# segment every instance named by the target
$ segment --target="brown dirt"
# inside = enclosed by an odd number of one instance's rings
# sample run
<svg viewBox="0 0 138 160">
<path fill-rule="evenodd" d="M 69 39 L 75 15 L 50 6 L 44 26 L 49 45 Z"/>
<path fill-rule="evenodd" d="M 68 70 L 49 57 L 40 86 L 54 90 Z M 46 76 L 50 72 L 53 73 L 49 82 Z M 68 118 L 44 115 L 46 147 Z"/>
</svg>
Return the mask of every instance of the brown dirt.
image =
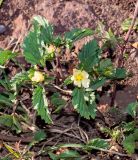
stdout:
<svg viewBox="0 0 138 160">
<path fill-rule="evenodd" d="M 46 17 L 55 27 L 56 33 L 62 33 L 66 31 L 76 27 L 81 28 L 89 27 L 94 29 L 99 21 L 101 21 L 105 24 L 108 29 L 109 25 L 115 32 L 115 33 L 119 35 L 121 31 L 120 26 L 121 22 L 128 17 L 132 17 L 136 0 L 130 0 L 126 2 L 126 0 L 85 0 L 84 1 L 80 0 L 36 0 L 32 1 L 26 0 L 5 0 L 1 8 L 0 13 L 0 24 L 4 24 L 7 29 L 4 35 L 0 35 L 0 48 L 9 47 L 9 43 L 12 41 L 13 43 L 20 38 L 20 43 L 22 43 L 23 38 L 27 33 L 31 20 L 34 15 L 42 15 Z M 128 82 L 127 86 L 124 91 L 118 91 L 116 100 L 117 105 L 125 107 L 128 103 L 134 101 L 138 94 L 138 58 L 135 49 L 130 48 L 128 52 L 130 56 L 129 57 L 125 64 L 129 71 L 133 71 L 134 75 Z M 136 35 L 132 35 L 130 39 L 132 43 L 136 41 Z M 105 103 L 105 102 L 101 100 L 101 103 Z"/>
<path fill-rule="evenodd" d="M 111 27 L 117 35 L 122 34 L 120 27 L 121 22 L 128 17 L 132 17 L 136 0 L 119 0 L 32 0 L 5 0 L 0 10 L 0 24 L 4 24 L 6 27 L 6 32 L 0 36 L 0 48 L 12 48 L 12 43 L 14 44 L 19 38 L 21 44 L 25 35 L 26 35 L 28 30 L 30 26 L 30 21 L 34 15 L 42 15 L 52 23 L 55 27 L 56 33 L 62 33 L 69 30 L 73 28 L 83 28 L 88 27 L 94 29 L 99 21 L 101 21 L 105 24 L 107 28 Z M 116 101 L 116 105 L 123 108 L 127 106 L 131 102 L 135 101 L 138 95 L 138 56 L 136 50 L 132 48 L 129 43 L 129 48 L 127 51 L 130 55 L 128 59 L 125 61 L 125 65 L 128 71 L 130 71 L 135 75 L 124 83 L 126 85 L 124 89 L 117 91 Z M 62 117 L 58 118 L 59 121 L 55 118 L 58 124 L 55 124 L 57 130 L 58 128 L 57 126 L 64 122 L 65 130 L 74 122 L 77 126 L 73 116 L 69 116 L 66 122 L 66 116 Z M 89 125 L 89 131 L 85 128 L 84 130 L 88 132 L 90 137 L 94 137 L 98 135 L 99 137 L 99 133 L 95 130 L 92 129 L 94 124 L 90 125 L 85 122 L 85 125 Z M 106 93 L 100 100 L 100 104 L 105 104 L 110 103 L 110 96 L 109 98 Z M 130 44 L 137 40 L 136 33 L 130 37 Z M 70 141 L 70 140 L 63 136 L 63 140 L 59 139 L 59 142 Z M 59 130 L 64 130 L 60 125 Z M 74 140 L 71 141 L 73 144 Z M 83 121 L 80 122 L 83 123 Z"/>
</svg>

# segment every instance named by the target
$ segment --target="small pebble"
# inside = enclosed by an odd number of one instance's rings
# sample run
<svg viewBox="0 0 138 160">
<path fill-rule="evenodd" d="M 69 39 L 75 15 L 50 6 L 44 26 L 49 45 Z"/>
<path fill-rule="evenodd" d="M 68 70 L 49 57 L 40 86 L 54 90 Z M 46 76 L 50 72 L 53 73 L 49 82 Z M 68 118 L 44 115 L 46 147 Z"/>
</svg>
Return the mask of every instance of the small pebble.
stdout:
<svg viewBox="0 0 138 160">
<path fill-rule="evenodd" d="M 4 25 L 0 25 L 0 34 L 4 33 L 6 31 L 6 27 Z"/>
</svg>

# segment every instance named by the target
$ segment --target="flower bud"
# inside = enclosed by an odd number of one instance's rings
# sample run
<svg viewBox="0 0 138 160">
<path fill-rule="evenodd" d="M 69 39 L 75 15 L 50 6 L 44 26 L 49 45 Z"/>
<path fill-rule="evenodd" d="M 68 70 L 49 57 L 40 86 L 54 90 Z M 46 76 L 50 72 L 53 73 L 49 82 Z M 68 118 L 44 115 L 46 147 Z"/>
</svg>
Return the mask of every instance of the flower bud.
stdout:
<svg viewBox="0 0 138 160">
<path fill-rule="evenodd" d="M 42 72 L 36 71 L 35 70 L 34 75 L 31 79 L 33 82 L 38 82 L 36 83 L 40 82 L 43 82 L 44 80 L 44 76 Z"/>
<path fill-rule="evenodd" d="M 50 54 L 54 52 L 55 52 L 55 46 L 51 45 L 48 47 L 46 47 L 47 52 Z"/>
</svg>

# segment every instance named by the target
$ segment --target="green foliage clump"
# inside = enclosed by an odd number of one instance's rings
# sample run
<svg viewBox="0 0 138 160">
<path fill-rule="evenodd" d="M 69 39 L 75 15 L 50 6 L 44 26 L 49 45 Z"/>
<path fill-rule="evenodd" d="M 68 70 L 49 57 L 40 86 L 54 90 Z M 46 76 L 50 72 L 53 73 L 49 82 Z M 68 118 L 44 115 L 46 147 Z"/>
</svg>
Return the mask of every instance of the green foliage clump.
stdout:
<svg viewBox="0 0 138 160">
<path fill-rule="evenodd" d="M 46 71 L 47 66 L 47 62 L 54 63 L 58 61 L 56 60 L 64 54 L 64 49 L 67 48 L 71 50 L 75 42 L 87 36 L 93 35 L 94 31 L 90 29 L 74 29 L 71 31 L 64 34 L 64 36 L 54 34 L 54 28 L 45 18 L 40 16 L 36 16 L 33 20 L 31 30 L 25 38 L 22 46 L 23 50 L 23 54 L 27 62 L 31 64 L 30 69 L 26 71 L 26 70 L 16 74 L 10 81 L 8 85 L 10 93 L 12 94 L 7 97 L 12 95 L 13 99 L 10 102 L 9 100 L 3 103 L 10 105 L 16 102 L 18 96 L 21 88 L 26 85 L 32 85 L 32 104 L 38 115 L 48 124 L 52 123 L 52 120 L 50 116 L 50 112 L 48 107 L 50 102 L 57 107 L 56 112 L 61 110 L 65 105 L 66 101 L 62 99 L 59 93 L 54 93 L 51 98 L 51 102 L 46 96 L 47 92 L 46 88 L 55 86 L 55 81 L 53 80 L 59 77 L 51 77 Z M 96 90 L 104 85 L 106 82 L 125 78 L 127 74 L 124 68 L 115 68 L 112 63 L 111 59 L 107 58 L 103 59 L 101 55 L 102 55 L 102 50 L 99 46 L 97 40 L 93 39 L 83 46 L 81 50 L 78 55 L 79 64 L 75 67 L 78 71 L 80 77 L 75 77 L 75 74 L 71 75 L 68 75 L 63 85 L 67 87 L 70 84 L 74 83 L 74 87 L 73 91 L 70 91 L 73 106 L 76 111 L 83 117 L 87 119 L 94 118 L 96 117 Z M 12 53 L 9 51 L 1 51 L 0 55 L 1 57 L 0 61 L 0 65 L 2 66 L 6 65 L 7 61 L 14 58 L 16 54 Z M 108 34 L 106 32 L 106 37 L 111 40 L 115 42 L 115 38 L 113 34 L 110 30 Z M 2 98 L 8 98 L 4 95 L 0 95 L 2 100 Z M 71 77 L 77 78 L 76 82 Z M 87 87 L 85 86 L 88 82 Z"/>
</svg>

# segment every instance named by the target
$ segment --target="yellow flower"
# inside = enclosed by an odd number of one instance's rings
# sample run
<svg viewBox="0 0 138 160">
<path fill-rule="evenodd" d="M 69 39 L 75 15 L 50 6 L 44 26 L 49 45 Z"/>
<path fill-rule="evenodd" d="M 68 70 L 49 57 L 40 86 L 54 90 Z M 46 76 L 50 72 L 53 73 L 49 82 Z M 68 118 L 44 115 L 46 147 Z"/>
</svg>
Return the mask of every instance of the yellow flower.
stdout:
<svg viewBox="0 0 138 160">
<path fill-rule="evenodd" d="M 83 86 L 85 88 L 89 88 L 90 80 L 88 77 L 89 77 L 89 75 L 86 71 L 76 70 L 78 69 L 73 69 L 73 76 L 71 78 L 72 81 L 74 81 L 74 85 L 78 86 L 79 87 Z"/>
<path fill-rule="evenodd" d="M 30 79 L 34 82 L 43 82 L 44 80 L 44 76 L 42 72 L 36 71 L 34 72 L 34 76 Z"/>
<path fill-rule="evenodd" d="M 55 52 L 55 46 L 53 45 L 48 46 L 50 47 L 46 47 L 46 49 L 49 54 Z"/>
<path fill-rule="evenodd" d="M 61 52 L 61 48 L 57 47 L 57 48 L 53 45 L 48 46 L 50 47 L 46 47 L 47 52 L 50 54 L 55 52 L 60 53 Z"/>
</svg>

